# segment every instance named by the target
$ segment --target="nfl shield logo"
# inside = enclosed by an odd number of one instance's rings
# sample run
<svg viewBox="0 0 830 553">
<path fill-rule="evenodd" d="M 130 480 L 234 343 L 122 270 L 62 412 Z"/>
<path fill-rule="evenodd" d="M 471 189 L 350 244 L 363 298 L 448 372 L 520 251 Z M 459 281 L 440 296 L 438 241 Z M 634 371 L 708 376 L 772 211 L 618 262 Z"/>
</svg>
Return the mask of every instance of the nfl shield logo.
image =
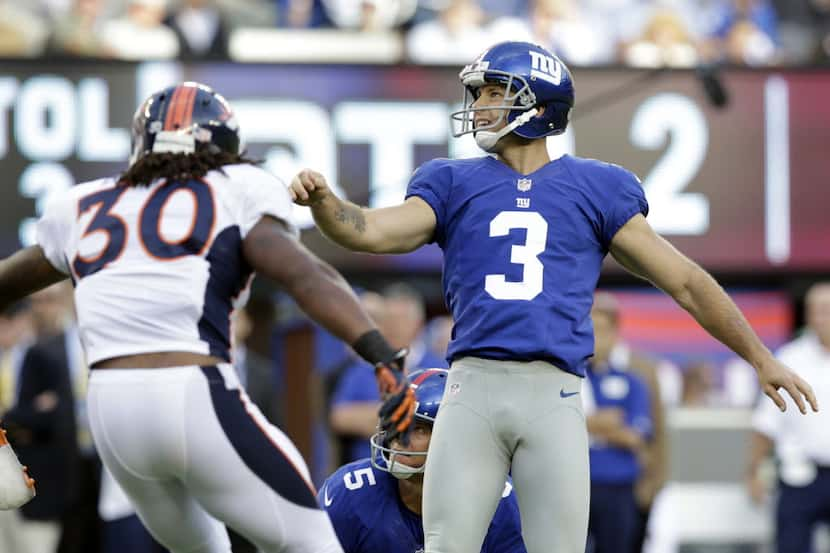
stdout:
<svg viewBox="0 0 830 553">
<path fill-rule="evenodd" d="M 517 180 L 517 187 L 519 191 L 524 192 L 528 191 L 531 187 L 532 183 L 531 179 L 523 178 Z"/>
</svg>

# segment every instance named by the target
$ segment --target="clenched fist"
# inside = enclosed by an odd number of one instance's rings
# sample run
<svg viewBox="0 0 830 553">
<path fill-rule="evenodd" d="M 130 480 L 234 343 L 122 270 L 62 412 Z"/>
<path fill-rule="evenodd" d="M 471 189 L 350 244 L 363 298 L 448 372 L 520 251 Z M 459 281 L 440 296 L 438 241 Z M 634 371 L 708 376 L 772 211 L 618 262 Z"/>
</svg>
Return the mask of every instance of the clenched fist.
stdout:
<svg viewBox="0 0 830 553">
<path fill-rule="evenodd" d="M 331 191 L 323 175 L 315 171 L 308 169 L 304 169 L 297 174 L 292 180 L 289 187 L 289 191 L 294 202 L 299 205 L 306 206 L 311 206 L 331 195 Z"/>
</svg>

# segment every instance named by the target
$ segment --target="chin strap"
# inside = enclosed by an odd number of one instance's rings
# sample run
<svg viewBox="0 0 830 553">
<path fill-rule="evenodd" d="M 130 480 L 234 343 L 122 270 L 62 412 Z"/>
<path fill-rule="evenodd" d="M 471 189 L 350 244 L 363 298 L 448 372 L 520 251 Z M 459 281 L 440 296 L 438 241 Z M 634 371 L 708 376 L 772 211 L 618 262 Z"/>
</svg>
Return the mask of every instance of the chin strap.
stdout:
<svg viewBox="0 0 830 553">
<path fill-rule="evenodd" d="M 481 149 L 488 152 L 492 152 L 499 140 L 504 136 L 511 132 L 518 127 L 523 125 L 530 121 L 538 112 L 538 108 L 533 108 L 516 117 L 513 122 L 496 132 L 484 131 L 479 131 L 474 134 L 476 142 Z"/>
<path fill-rule="evenodd" d="M 425 468 L 425 464 L 418 467 L 413 467 L 400 463 L 395 463 L 393 468 L 388 471 L 396 478 L 400 480 L 405 480 L 411 478 L 413 475 L 423 473 Z"/>
</svg>

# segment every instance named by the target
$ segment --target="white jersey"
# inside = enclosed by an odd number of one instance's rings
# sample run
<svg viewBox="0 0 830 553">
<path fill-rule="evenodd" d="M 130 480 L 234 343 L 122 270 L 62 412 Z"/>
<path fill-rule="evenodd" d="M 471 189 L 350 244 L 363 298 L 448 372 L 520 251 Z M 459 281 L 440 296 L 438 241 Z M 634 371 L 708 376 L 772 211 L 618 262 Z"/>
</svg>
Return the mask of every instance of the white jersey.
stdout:
<svg viewBox="0 0 830 553">
<path fill-rule="evenodd" d="M 52 265 L 73 279 L 79 328 L 89 364 L 119 356 L 153 352 L 176 351 L 210 354 L 230 361 L 230 316 L 234 307 L 243 300 L 254 273 L 242 254 L 242 240 L 263 215 L 270 215 L 290 225 L 291 200 L 285 186 L 271 174 L 252 165 L 240 164 L 209 172 L 203 179 L 169 184 L 160 180 L 148 186 L 123 187 L 112 177 L 80 184 L 50 202 L 37 226 L 37 240 Z"/>
<path fill-rule="evenodd" d="M 781 476 L 787 481 L 787 469 L 805 459 L 822 466 L 830 466 L 830 433 L 827 429 L 830 424 L 830 415 L 825 407 L 818 412 L 804 416 L 788 401 L 788 409 L 783 414 L 772 402 L 764 400 L 759 403 L 753 417 L 753 428 L 775 442 L 776 452 L 781 463 Z M 823 346 L 816 335 L 812 332 L 808 332 L 781 347 L 776 353 L 776 357 L 791 368 L 811 385 L 819 404 L 825 406 L 830 402 L 830 353 Z"/>
</svg>

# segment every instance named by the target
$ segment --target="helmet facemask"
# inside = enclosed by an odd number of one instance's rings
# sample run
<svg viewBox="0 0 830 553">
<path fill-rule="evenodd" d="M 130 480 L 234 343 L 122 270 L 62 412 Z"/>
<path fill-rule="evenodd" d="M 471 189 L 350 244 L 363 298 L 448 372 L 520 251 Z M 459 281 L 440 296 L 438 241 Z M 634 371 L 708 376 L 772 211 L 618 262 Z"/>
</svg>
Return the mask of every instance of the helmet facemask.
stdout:
<svg viewBox="0 0 830 553">
<path fill-rule="evenodd" d="M 146 148 L 144 135 L 146 122 L 149 118 L 149 107 L 152 99 L 148 99 L 141 104 L 137 109 L 134 115 L 131 127 L 131 152 L 129 160 L 129 165 L 135 164 L 145 153 Z"/>
<path fill-rule="evenodd" d="M 372 465 L 377 469 L 391 474 L 399 479 L 408 479 L 414 475 L 424 473 L 427 453 L 427 451 L 406 451 L 393 448 L 387 439 L 384 432 L 377 432 L 371 436 L 370 441 L 371 456 L 370 456 Z M 400 457 L 418 457 L 423 458 L 423 463 L 416 467 L 400 462 Z"/>
<path fill-rule="evenodd" d="M 453 123 L 453 136 L 457 138 L 466 134 L 473 133 L 479 147 L 488 152 L 493 151 L 499 139 L 526 123 L 537 114 L 536 97 L 526 80 L 519 75 L 497 70 L 488 70 L 481 68 L 481 63 L 465 67 L 459 75 L 464 86 L 463 109 L 452 113 L 450 116 Z M 473 104 L 477 101 L 481 87 L 490 84 L 503 85 L 505 90 L 501 105 L 474 107 Z M 500 111 L 499 117 L 486 125 L 475 128 L 475 113 L 482 111 Z M 508 121 L 507 125 L 496 131 L 491 130 Z M 521 112 L 514 116 L 514 112 Z"/>
<path fill-rule="evenodd" d="M 422 450 L 415 451 L 396 448 L 385 432 L 377 432 L 370 437 L 371 454 L 370 459 L 372 465 L 375 469 L 389 473 L 399 479 L 407 479 L 424 472 L 430 439 L 421 433 L 421 429 L 429 429 L 430 436 L 444 392 L 448 373 L 447 369 L 418 369 L 409 374 L 411 388 L 415 391 L 416 403 L 411 440 L 421 444 Z M 418 466 L 411 466 L 403 459 L 423 460 Z"/>
</svg>

